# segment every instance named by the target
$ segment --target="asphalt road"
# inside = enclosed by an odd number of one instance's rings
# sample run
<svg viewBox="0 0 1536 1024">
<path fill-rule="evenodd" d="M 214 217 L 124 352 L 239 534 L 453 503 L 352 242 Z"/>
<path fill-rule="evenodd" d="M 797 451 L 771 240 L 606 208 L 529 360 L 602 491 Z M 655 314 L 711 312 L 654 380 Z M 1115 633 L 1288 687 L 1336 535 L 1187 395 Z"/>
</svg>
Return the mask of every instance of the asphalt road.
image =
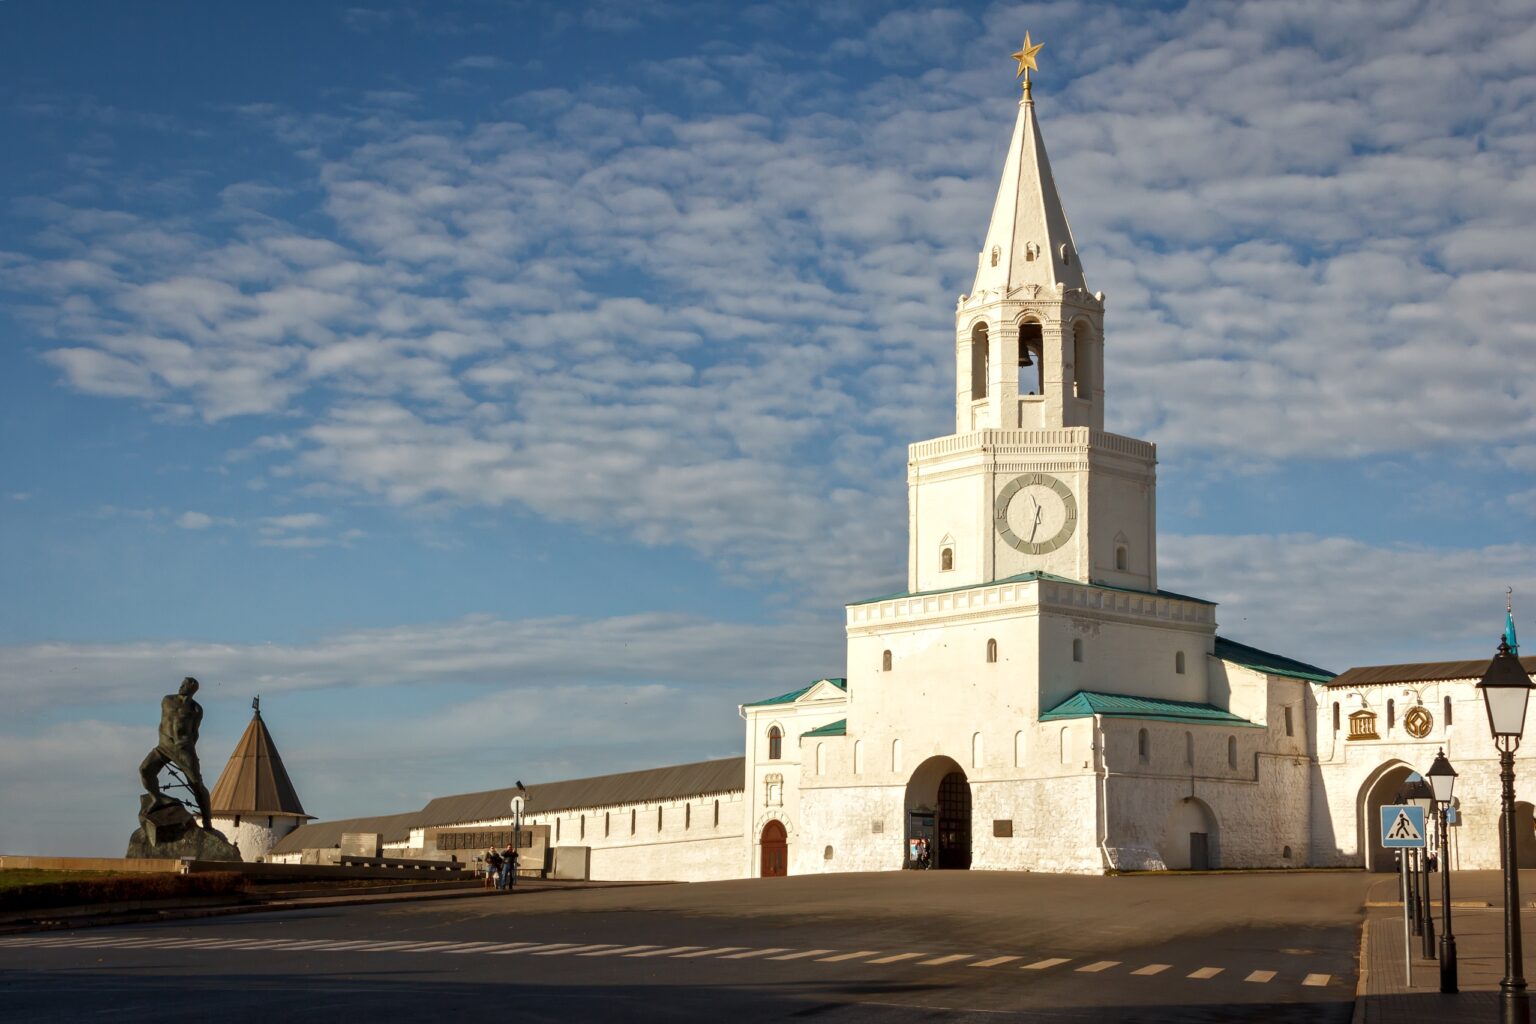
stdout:
<svg viewBox="0 0 1536 1024">
<path fill-rule="evenodd" d="M 809 1018 L 830 1021 L 1348 1021 L 1352 1012 L 1361 908 L 1374 877 L 1358 873 L 1093 878 L 1024 874 L 937 872 L 829 876 L 560 892 L 308 910 L 0 938 L 0 1015 L 7 1021 L 210 1019 L 224 1021 L 510 1019 L 520 1021 L 749 1021 Z"/>
</svg>

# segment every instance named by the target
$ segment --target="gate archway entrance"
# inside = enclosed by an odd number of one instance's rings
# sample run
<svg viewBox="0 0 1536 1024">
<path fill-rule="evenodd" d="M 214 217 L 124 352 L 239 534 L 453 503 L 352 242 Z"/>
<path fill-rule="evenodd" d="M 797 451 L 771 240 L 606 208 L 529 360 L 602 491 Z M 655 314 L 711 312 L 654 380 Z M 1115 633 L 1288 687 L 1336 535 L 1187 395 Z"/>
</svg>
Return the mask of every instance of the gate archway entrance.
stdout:
<svg viewBox="0 0 1536 1024">
<path fill-rule="evenodd" d="M 1393 803 L 1414 770 L 1400 760 L 1382 765 L 1362 785 L 1358 799 L 1360 818 L 1358 825 L 1363 865 L 1368 871 L 1387 872 L 1398 870 L 1394 853 L 1381 848 L 1380 807 Z"/>
<path fill-rule="evenodd" d="M 773 819 L 765 825 L 761 835 L 761 852 L 760 873 L 761 877 L 787 877 L 787 833 L 782 823 Z"/>
<path fill-rule="evenodd" d="M 906 787 L 907 839 L 930 832 L 932 865 L 937 868 L 950 869 L 969 869 L 972 859 L 972 795 L 967 776 L 959 764 L 950 757 L 938 756 L 927 759 L 917 767 Z"/>
</svg>

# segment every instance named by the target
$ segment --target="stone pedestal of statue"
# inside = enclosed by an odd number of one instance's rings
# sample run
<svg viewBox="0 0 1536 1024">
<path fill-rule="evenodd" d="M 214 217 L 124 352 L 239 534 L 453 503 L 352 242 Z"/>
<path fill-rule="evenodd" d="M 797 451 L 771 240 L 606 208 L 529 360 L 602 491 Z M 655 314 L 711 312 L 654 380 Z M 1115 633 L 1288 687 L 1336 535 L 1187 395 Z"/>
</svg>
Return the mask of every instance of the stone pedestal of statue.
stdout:
<svg viewBox="0 0 1536 1024">
<path fill-rule="evenodd" d="M 242 861 L 239 851 L 220 832 L 202 828 L 187 808 L 178 801 L 165 796 L 156 797 L 146 794 L 141 796 L 140 827 L 131 835 L 126 856 L 132 858 L 185 858 L 204 861 Z"/>
</svg>

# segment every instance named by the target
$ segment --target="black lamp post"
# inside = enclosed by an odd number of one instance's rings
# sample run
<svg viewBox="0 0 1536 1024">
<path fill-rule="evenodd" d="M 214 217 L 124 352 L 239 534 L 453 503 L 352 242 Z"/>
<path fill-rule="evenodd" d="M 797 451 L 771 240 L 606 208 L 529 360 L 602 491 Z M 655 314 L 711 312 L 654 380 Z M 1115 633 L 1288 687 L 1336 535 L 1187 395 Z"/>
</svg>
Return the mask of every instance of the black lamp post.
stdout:
<svg viewBox="0 0 1536 1024">
<path fill-rule="evenodd" d="M 1506 1024 L 1524 1024 L 1530 1019 L 1524 975 L 1517 859 L 1517 833 L 1515 817 L 1514 754 L 1522 738 L 1528 699 L 1533 684 L 1506 641 L 1501 639 L 1498 650 L 1478 686 L 1484 698 L 1492 734 L 1500 754 L 1503 811 L 1502 815 L 1501 842 L 1503 850 L 1505 921 L 1505 975 L 1500 984 L 1502 1019 Z"/>
<path fill-rule="evenodd" d="M 1435 941 L 1428 868 L 1427 843 L 1425 848 L 1416 852 L 1418 863 L 1419 893 L 1418 916 L 1422 925 L 1423 955 L 1426 959 L 1434 959 L 1437 955 Z M 1405 792 L 1405 802 L 1420 809 L 1426 824 L 1430 819 L 1435 800 L 1434 792 L 1429 783 L 1420 777 L 1408 782 Z"/>
<path fill-rule="evenodd" d="M 1458 977 L 1456 944 L 1452 929 L 1447 820 L 1447 810 L 1451 803 L 1457 774 L 1441 749 L 1426 775 L 1433 792 L 1438 811 L 1437 829 L 1439 840 L 1439 864 L 1442 894 L 1442 932 L 1440 940 L 1440 992 L 1450 994 L 1458 993 Z"/>
</svg>

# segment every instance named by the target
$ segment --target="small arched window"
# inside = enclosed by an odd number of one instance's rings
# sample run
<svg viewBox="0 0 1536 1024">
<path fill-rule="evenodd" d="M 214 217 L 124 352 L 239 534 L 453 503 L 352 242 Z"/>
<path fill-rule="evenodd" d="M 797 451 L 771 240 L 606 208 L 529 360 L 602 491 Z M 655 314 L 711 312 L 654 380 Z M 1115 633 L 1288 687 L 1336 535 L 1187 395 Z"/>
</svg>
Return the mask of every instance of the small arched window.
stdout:
<svg viewBox="0 0 1536 1024">
<path fill-rule="evenodd" d="M 891 749 L 891 769 L 893 772 L 900 771 L 902 766 L 902 751 L 901 740 L 899 738 L 892 740 Z"/>
<path fill-rule="evenodd" d="M 1150 755 L 1150 741 L 1148 729 L 1143 728 L 1138 731 L 1138 756 L 1143 761 L 1149 760 Z"/>
<path fill-rule="evenodd" d="M 611 812 L 605 812 L 604 819 L 604 837 L 606 838 L 610 836 L 611 832 Z"/>
<path fill-rule="evenodd" d="M 1453 725 L 1452 704 L 1452 698 L 1448 696 L 1444 698 L 1444 704 L 1443 725 L 1448 726 Z"/>
<path fill-rule="evenodd" d="M 1184 651 L 1177 651 L 1175 657 L 1175 670 L 1177 674 L 1185 674 L 1186 662 Z"/>
<path fill-rule="evenodd" d="M 1016 732 L 1014 739 L 1014 767 L 1023 767 L 1026 750 L 1025 732 L 1021 730 Z"/>
<path fill-rule="evenodd" d="M 1018 360 L 1018 388 L 1020 394 L 1039 395 L 1044 393 L 1043 336 L 1041 323 L 1027 322 L 1019 325 Z"/>
<path fill-rule="evenodd" d="M 1072 254 L 1070 248 L 1066 243 L 1062 243 L 1059 248 L 1060 259 L 1064 265 L 1070 265 Z"/>
<path fill-rule="evenodd" d="M 1387 729 L 1390 731 L 1395 725 L 1395 700 L 1389 699 L 1387 702 Z"/>
<path fill-rule="evenodd" d="M 984 762 L 984 753 L 983 738 L 981 732 L 975 732 L 972 738 L 972 768 L 978 769 L 982 767 Z"/>
<path fill-rule="evenodd" d="M 863 741 L 860 739 L 854 741 L 853 750 L 853 770 L 855 774 L 862 774 L 864 769 L 863 762 Z"/>
<path fill-rule="evenodd" d="M 768 759 L 773 760 L 781 759 L 782 751 L 782 732 L 777 725 L 771 727 L 768 733 Z"/>
<path fill-rule="evenodd" d="M 991 252 L 991 266 L 996 267 L 999 263 L 1001 251 L 999 246 L 993 246 Z"/>
<path fill-rule="evenodd" d="M 1115 553 L 1115 568 L 1119 571 L 1126 571 L 1128 567 L 1128 549 L 1126 545 L 1121 544 L 1116 546 Z"/>
<path fill-rule="evenodd" d="M 952 571 L 954 566 L 954 561 L 953 548 L 949 547 L 945 547 L 941 550 L 940 567 L 941 571 Z"/>
<path fill-rule="evenodd" d="M 989 333 L 986 323 L 979 323 L 974 326 L 971 336 L 971 400 L 981 400 L 987 398 L 989 369 Z"/>
<path fill-rule="evenodd" d="M 1185 739 L 1185 764 L 1192 767 L 1194 764 L 1194 738 L 1192 732 L 1186 731 L 1184 735 Z"/>
<path fill-rule="evenodd" d="M 664 821 L 663 814 L 664 809 L 662 806 L 658 806 L 657 811 L 657 831 L 660 832 L 663 830 L 663 825 Z"/>
<path fill-rule="evenodd" d="M 685 830 L 691 829 L 691 803 L 685 805 Z"/>
<path fill-rule="evenodd" d="M 718 828 L 720 823 L 720 800 L 714 800 L 713 813 L 713 823 L 714 827 Z"/>
<path fill-rule="evenodd" d="M 998 648 L 996 639 L 988 639 L 986 647 L 986 659 L 987 663 L 996 663 L 998 659 Z"/>
<path fill-rule="evenodd" d="M 579 816 L 579 839 L 585 839 L 585 815 L 583 814 Z"/>
<path fill-rule="evenodd" d="M 1334 702 L 1332 706 L 1332 727 L 1334 732 L 1340 731 L 1341 723 L 1341 706 L 1339 702 Z"/>
<path fill-rule="evenodd" d="M 882 658 L 882 671 L 888 672 L 892 670 L 893 660 L 891 651 L 888 649 L 883 651 Z"/>
<path fill-rule="evenodd" d="M 1072 660 L 1075 662 L 1084 662 L 1084 641 L 1079 638 L 1072 640 Z"/>
<path fill-rule="evenodd" d="M 1229 736 L 1228 743 L 1228 762 L 1230 768 L 1236 769 L 1237 765 L 1237 746 L 1235 736 Z"/>
<path fill-rule="evenodd" d="M 631 835 L 635 835 L 637 830 L 637 809 L 632 808 L 631 815 L 631 822 L 630 827 Z"/>
<path fill-rule="evenodd" d="M 1025 258 L 1027 262 L 1031 262 L 1037 259 L 1039 251 L 1037 244 L 1033 242 L 1028 242 L 1025 248 Z"/>
</svg>

